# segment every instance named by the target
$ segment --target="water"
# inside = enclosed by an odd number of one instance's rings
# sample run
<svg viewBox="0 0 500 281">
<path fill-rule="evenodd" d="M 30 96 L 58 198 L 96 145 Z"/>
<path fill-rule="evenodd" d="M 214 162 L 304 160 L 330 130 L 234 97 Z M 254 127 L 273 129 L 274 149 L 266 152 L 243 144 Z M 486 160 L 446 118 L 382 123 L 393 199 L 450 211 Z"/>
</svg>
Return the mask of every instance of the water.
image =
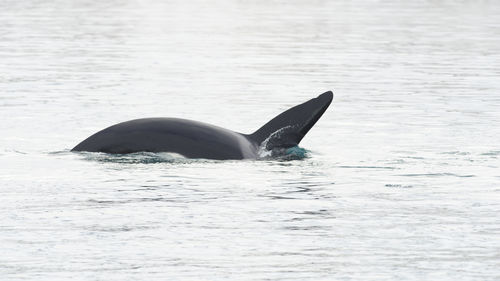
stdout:
<svg viewBox="0 0 500 281">
<path fill-rule="evenodd" d="M 500 5 L 495 1 L 324 1 L 6 1 L 0 2 L 0 182 L 0 280 L 278 280 L 500 280 L 500 125 Z M 141 117 L 176 117 L 198 120 L 246 133 L 254 131 L 277 113 L 330 89 L 336 94 L 331 107 L 300 144 L 308 154 L 301 160 L 219 161 L 181 159 L 170 155 L 141 154 L 121 156 L 67 152 L 72 147 L 95 131 L 119 122 Z"/>
</svg>

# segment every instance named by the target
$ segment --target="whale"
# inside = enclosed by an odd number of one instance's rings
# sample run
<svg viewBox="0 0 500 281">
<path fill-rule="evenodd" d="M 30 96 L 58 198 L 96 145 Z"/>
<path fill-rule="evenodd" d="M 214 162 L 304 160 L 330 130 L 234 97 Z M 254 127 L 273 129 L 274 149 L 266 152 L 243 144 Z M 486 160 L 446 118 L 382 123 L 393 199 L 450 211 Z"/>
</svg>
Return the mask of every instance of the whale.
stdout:
<svg viewBox="0 0 500 281">
<path fill-rule="evenodd" d="M 97 132 L 76 145 L 71 151 L 80 152 L 97 152 L 113 154 L 124 154 L 142 152 L 166 152 L 179 154 L 187 158 L 196 158 L 220 160 L 258 159 L 262 151 L 266 151 L 273 155 L 285 154 L 287 150 L 298 145 L 303 138 L 320 118 L 332 102 L 333 94 L 330 90 L 317 97 L 295 106 L 279 114 L 253 133 L 245 134 L 202 122 L 184 119 L 163 117 L 159 118 L 147 118 L 137 119 L 116 124 Z"/>
</svg>

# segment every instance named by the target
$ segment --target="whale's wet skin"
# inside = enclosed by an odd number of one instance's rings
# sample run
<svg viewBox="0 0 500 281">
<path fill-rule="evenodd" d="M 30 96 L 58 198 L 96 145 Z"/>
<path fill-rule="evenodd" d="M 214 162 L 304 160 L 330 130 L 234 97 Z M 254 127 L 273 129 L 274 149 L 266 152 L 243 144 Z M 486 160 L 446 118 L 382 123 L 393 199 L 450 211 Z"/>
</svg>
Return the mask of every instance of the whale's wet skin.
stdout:
<svg viewBox="0 0 500 281">
<path fill-rule="evenodd" d="M 329 106 L 333 97 L 333 93 L 329 91 L 313 99 L 291 108 L 277 116 L 253 133 L 246 135 L 201 122 L 175 118 L 147 118 L 134 120 L 117 124 L 96 133 L 78 144 L 72 151 L 102 152 L 116 154 L 123 154 L 141 152 L 171 152 L 190 158 L 199 158 L 223 160 L 234 159 L 257 159 L 263 156 L 293 156 L 294 150 L 288 150 L 298 145 L 302 139 L 320 118 Z"/>
</svg>

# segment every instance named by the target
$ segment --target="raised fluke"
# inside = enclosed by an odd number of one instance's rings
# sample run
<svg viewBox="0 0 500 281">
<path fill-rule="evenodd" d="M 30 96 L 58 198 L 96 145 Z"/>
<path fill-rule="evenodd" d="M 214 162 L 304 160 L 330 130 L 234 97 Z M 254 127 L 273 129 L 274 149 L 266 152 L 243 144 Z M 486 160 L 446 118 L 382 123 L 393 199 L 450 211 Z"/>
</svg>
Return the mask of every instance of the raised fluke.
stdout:
<svg viewBox="0 0 500 281">
<path fill-rule="evenodd" d="M 252 139 L 254 142 L 261 143 L 266 141 L 266 148 L 270 150 L 276 147 L 292 147 L 298 145 L 302 139 L 320 118 L 332 102 L 333 96 L 333 92 L 329 91 L 319 96 L 299 105 L 295 106 L 280 114 L 274 118 L 248 137 Z"/>
</svg>

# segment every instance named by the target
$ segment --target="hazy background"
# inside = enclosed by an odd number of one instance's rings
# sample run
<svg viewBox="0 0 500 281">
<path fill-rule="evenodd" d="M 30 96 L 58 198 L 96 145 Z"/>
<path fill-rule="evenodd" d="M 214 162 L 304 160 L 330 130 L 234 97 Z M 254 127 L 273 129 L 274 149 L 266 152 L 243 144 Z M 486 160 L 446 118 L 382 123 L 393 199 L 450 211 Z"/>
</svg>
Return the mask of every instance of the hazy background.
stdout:
<svg viewBox="0 0 500 281">
<path fill-rule="evenodd" d="M 0 236 L 0 276 L 5 279 L 68 280 L 180 280 L 281 280 L 389 280 L 498 280 L 500 273 L 500 173 L 500 125 L 500 4 L 494 1 L 11 1 L 0 1 Z M 309 157 L 299 161 L 189 161 L 158 155 L 113 156 L 68 153 L 74 145 L 98 130 L 121 121 L 143 117 L 179 117 L 203 121 L 245 133 L 252 132 L 280 112 L 328 90 L 335 92 L 333 104 L 300 145 L 309 151 Z"/>
</svg>

